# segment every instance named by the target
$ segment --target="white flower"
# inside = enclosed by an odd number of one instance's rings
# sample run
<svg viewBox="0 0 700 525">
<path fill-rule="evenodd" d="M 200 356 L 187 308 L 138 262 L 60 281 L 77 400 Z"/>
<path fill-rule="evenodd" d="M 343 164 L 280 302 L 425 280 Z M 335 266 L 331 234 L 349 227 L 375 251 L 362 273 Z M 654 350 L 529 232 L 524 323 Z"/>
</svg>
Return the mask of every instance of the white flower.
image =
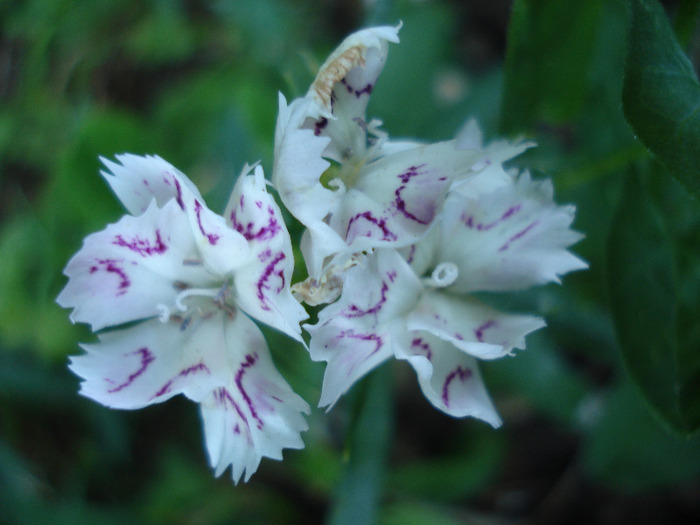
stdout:
<svg viewBox="0 0 700 525">
<path fill-rule="evenodd" d="M 389 42 L 398 43 L 398 27 L 375 27 L 352 34 L 334 51 L 322 66 L 307 95 L 289 104 L 280 96 L 275 142 L 275 161 L 272 179 L 286 207 L 308 229 L 302 242 L 302 249 L 311 278 L 319 280 L 330 266 L 345 264 L 345 258 L 361 251 L 381 247 L 400 247 L 415 243 L 428 231 L 442 207 L 447 190 L 458 181 L 518 154 L 529 145 L 518 143 L 509 148 L 498 148 L 502 158 L 490 158 L 491 150 L 481 148 L 481 137 L 465 132 L 455 140 L 425 145 L 410 141 L 389 141 L 377 120 L 366 120 L 366 106 L 387 58 Z"/>
<path fill-rule="evenodd" d="M 553 202 L 551 182 L 534 183 L 526 173 L 518 177 L 502 173 L 497 183 L 487 183 L 477 177 L 450 192 L 435 228 L 417 244 L 400 250 L 381 249 L 366 257 L 366 261 L 345 271 L 340 299 L 320 311 L 317 325 L 304 327 L 311 333 L 310 350 L 312 359 L 327 362 L 320 406 L 331 405 L 362 376 L 391 357 L 408 361 L 415 370 L 424 395 L 434 406 L 455 417 L 473 416 L 498 427 L 500 421 L 480 377 L 477 359 L 491 360 L 511 354 L 513 349 L 524 349 L 527 334 L 544 326 L 544 321 L 538 317 L 501 313 L 468 294 L 479 291 L 498 292 L 523 289 L 534 285 L 559 281 L 559 275 L 587 267 L 585 263 L 566 250 L 582 236 L 570 229 L 574 211 L 573 206 L 558 206 Z"/>
<path fill-rule="evenodd" d="M 72 321 L 89 323 L 94 330 L 117 327 L 99 334 L 99 343 L 83 346 L 87 354 L 71 358 L 71 369 L 82 378 L 81 394 L 114 408 L 133 409 L 164 401 L 180 393 L 200 404 L 209 456 L 218 476 L 231 464 L 233 480 L 249 479 L 263 456 L 281 460 L 283 448 L 302 448 L 300 432 L 308 428 L 302 415 L 309 406 L 293 391 L 273 366 L 266 342 L 252 318 L 264 322 L 301 342 L 299 323 L 308 316 L 291 295 L 289 286 L 293 265 L 292 247 L 280 211 L 267 191 L 261 167 L 244 170 L 235 187 L 223 218 L 209 210 L 189 178 L 159 157 L 118 156 L 119 164 L 104 160 L 111 173 L 102 173 L 130 214 L 103 230 L 87 237 L 81 250 L 71 259 L 65 271 L 70 280 L 58 298 L 60 305 L 73 308 Z"/>
</svg>

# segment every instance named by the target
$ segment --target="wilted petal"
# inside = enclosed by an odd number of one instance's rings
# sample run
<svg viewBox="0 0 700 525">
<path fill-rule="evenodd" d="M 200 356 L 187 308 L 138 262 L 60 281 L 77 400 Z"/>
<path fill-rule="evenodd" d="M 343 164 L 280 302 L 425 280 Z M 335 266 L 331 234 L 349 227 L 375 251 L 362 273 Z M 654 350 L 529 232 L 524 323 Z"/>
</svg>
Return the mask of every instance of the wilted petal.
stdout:
<svg viewBox="0 0 700 525">
<path fill-rule="evenodd" d="M 71 370 L 82 378 L 81 394 L 111 408 L 134 409 L 164 401 L 180 393 L 195 401 L 200 401 L 216 387 L 227 383 L 229 377 L 224 322 L 221 314 L 182 331 L 180 323 L 162 323 L 155 319 L 127 328 L 100 334 L 100 343 L 82 345 L 87 354 L 71 357 Z"/>
<path fill-rule="evenodd" d="M 293 297 L 290 290 L 290 282 L 294 266 L 293 253 L 289 236 L 280 210 L 267 190 L 262 168 L 258 166 L 253 175 L 241 174 L 235 187 L 225 214 L 234 229 L 246 239 L 250 248 L 250 255 L 245 265 L 238 269 L 235 274 L 236 303 L 251 316 L 301 341 L 301 330 L 299 323 L 308 317 L 304 309 Z"/>
<path fill-rule="evenodd" d="M 303 447 L 300 433 L 308 428 L 302 414 L 309 411 L 308 405 L 295 394 L 273 365 L 267 345 L 259 329 L 246 316 L 240 315 L 227 328 L 227 345 L 230 375 L 227 383 L 211 392 L 202 402 L 201 411 L 210 462 L 218 477 L 230 464 L 232 468 L 232 478 L 236 483 L 243 475 L 246 482 L 257 468 L 262 457 L 281 459 L 283 448 L 299 449 Z"/>
<path fill-rule="evenodd" d="M 202 266 L 188 265 L 186 261 L 198 261 L 199 257 L 189 225 L 187 214 L 181 210 L 175 201 L 169 202 L 161 210 L 153 200 L 151 206 L 139 217 L 127 215 L 117 223 L 110 225 L 104 230 L 86 237 L 82 248 L 70 261 L 64 271 L 70 280 L 57 299 L 61 306 L 74 308 L 70 318 L 75 322 L 85 322 L 92 325 L 93 330 L 158 315 L 157 304 L 171 304 L 179 292 L 176 283 L 186 281 L 193 285 L 206 286 L 211 282 L 212 277 Z"/>
<path fill-rule="evenodd" d="M 484 420 L 495 427 L 500 426 L 501 421 L 492 403 L 481 378 L 477 360 L 454 347 L 453 345 L 426 332 L 412 331 L 405 334 L 401 343 L 395 345 L 396 358 L 407 360 L 416 371 L 421 388 L 427 399 L 437 408 L 454 417 L 473 417 Z"/>
<path fill-rule="evenodd" d="M 550 181 L 533 182 L 526 172 L 510 184 L 472 199 L 455 192 L 450 195 L 444 209 L 441 227 L 441 247 L 437 260 L 455 263 L 459 269 L 459 277 L 451 289 L 457 292 L 518 290 L 549 282 L 559 282 L 559 275 L 588 267 L 585 263 L 565 249 L 581 239 L 582 235 L 570 229 L 574 214 L 574 206 L 557 206 L 552 199 L 553 189 Z"/>
<path fill-rule="evenodd" d="M 355 118 L 364 119 L 365 110 L 371 93 L 385 63 L 388 50 L 388 42 L 398 43 L 398 31 L 400 27 L 380 26 L 357 31 L 346 38 L 331 54 L 321 67 L 307 95 L 314 100 L 320 109 L 320 116 L 331 119 L 340 113 L 343 120 L 350 122 Z"/>
<path fill-rule="evenodd" d="M 481 359 L 495 359 L 508 354 L 515 348 L 525 348 L 525 335 L 544 326 L 543 320 L 535 317 L 501 313 L 471 298 L 461 298 L 434 291 L 423 294 L 416 308 L 408 315 L 407 326 L 410 330 L 424 330 L 452 344 L 461 350 Z"/>
<path fill-rule="evenodd" d="M 202 200 L 201 195 L 196 187 L 185 174 L 158 156 L 141 156 L 130 154 L 124 154 L 115 156 L 121 164 L 116 163 L 104 158 L 100 158 L 109 171 L 100 172 L 123 204 L 132 215 L 139 215 L 147 209 L 154 198 L 159 207 L 163 207 L 169 200 L 174 199 L 182 209 L 195 198 Z"/>
</svg>

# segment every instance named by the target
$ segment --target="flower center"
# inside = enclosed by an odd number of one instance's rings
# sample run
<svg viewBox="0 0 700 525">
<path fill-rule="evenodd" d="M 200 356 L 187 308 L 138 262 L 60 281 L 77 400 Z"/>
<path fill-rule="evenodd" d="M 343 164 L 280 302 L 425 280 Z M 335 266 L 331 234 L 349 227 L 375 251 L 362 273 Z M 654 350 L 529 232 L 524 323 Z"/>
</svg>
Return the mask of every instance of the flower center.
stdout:
<svg viewBox="0 0 700 525">
<path fill-rule="evenodd" d="M 175 297 L 173 309 L 162 302 L 156 306 L 159 314 L 159 320 L 163 323 L 173 321 L 181 323 L 181 329 L 185 330 L 195 316 L 206 317 L 213 312 L 212 306 L 225 312 L 230 316 L 234 316 L 236 312 L 235 306 L 231 300 L 230 282 L 226 281 L 220 288 L 191 288 L 185 283 L 176 283 L 177 288 L 183 290 Z"/>
</svg>

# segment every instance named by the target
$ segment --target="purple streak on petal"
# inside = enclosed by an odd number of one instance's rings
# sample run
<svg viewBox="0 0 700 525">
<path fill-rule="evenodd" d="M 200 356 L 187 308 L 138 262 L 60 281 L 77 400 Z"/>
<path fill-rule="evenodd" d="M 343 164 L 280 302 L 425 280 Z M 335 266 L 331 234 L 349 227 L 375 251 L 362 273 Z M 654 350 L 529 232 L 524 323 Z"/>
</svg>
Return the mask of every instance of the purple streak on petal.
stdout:
<svg viewBox="0 0 700 525">
<path fill-rule="evenodd" d="M 178 204 L 183 211 L 185 210 L 185 206 L 182 197 L 182 190 L 181 185 L 178 179 L 173 175 L 171 175 L 175 184 L 176 190 L 176 200 Z"/>
<path fill-rule="evenodd" d="M 95 261 L 97 265 L 91 266 L 89 271 L 91 275 L 101 269 L 109 273 L 112 273 L 116 275 L 121 279 L 118 287 L 118 292 L 115 296 L 120 296 L 125 294 L 131 283 L 124 269 L 118 266 L 117 263 L 123 262 L 123 259 L 98 259 Z"/>
<path fill-rule="evenodd" d="M 370 223 L 370 225 L 374 226 L 380 230 L 382 234 L 382 238 L 379 240 L 388 241 L 393 241 L 397 240 L 397 235 L 389 230 L 384 219 L 378 219 L 369 211 L 368 211 L 357 214 L 349 220 L 346 232 L 346 240 L 352 241 L 352 240 L 359 235 L 354 235 L 350 239 L 350 233 L 357 220 L 364 220 Z M 362 236 L 371 237 L 371 232 L 369 231 Z"/>
<path fill-rule="evenodd" d="M 242 193 L 239 199 L 239 206 L 241 211 L 243 211 L 244 207 L 244 196 Z"/>
<path fill-rule="evenodd" d="M 258 258 L 260 262 L 265 262 L 271 258 L 272 257 L 272 253 L 271 249 L 266 249 L 258 254 Z"/>
<path fill-rule="evenodd" d="M 258 415 L 251 399 L 244 387 L 242 383 L 243 377 L 249 368 L 255 365 L 258 359 L 258 354 L 247 354 L 244 361 L 238 370 L 235 377 L 235 383 L 238 389 L 241 393 L 247 405 L 252 416 L 256 421 L 258 429 L 263 429 L 264 423 Z"/>
<path fill-rule="evenodd" d="M 500 252 L 504 251 L 510 247 L 510 244 L 527 234 L 529 231 L 537 225 L 539 221 L 536 220 L 530 224 L 525 228 L 514 235 L 503 245 L 497 250 Z"/>
<path fill-rule="evenodd" d="M 275 212 L 271 205 L 267 209 L 268 219 L 267 224 L 261 227 L 256 231 L 253 230 L 257 226 L 255 221 L 251 221 L 243 224 L 238 221 L 237 214 L 235 208 L 231 213 L 230 219 L 232 227 L 241 234 L 249 241 L 255 240 L 258 241 L 265 241 L 274 238 L 282 229 L 277 219 Z M 261 208 L 263 204 L 261 201 L 255 201 L 256 205 Z"/>
<path fill-rule="evenodd" d="M 260 301 L 262 308 L 267 311 L 271 310 L 266 298 L 264 290 L 268 290 L 271 288 L 268 284 L 269 279 L 274 275 L 278 276 L 281 281 L 281 283 L 274 292 L 280 293 L 284 287 L 286 282 L 283 269 L 276 269 L 276 266 L 286 258 L 284 252 L 279 252 L 271 262 L 266 267 L 256 286 L 258 291 L 257 296 Z"/>
<path fill-rule="evenodd" d="M 443 385 L 442 395 L 442 399 L 446 407 L 449 407 L 449 388 L 450 384 L 454 379 L 458 379 L 462 382 L 464 382 L 471 378 L 473 374 L 472 370 L 469 368 L 463 368 L 459 366 L 447 375 L 445 381 Z"/>
<path fill-rule="evenodd" d="M 409 248 L 409 252 L 406 261 L 409 265 L 412 263 L 415 255 L 416 249 L 416 244 L 412 244 Z"/>
<path fill-rule="evenodd" d="M 425 209 L 422 214 L 426 218 L 420 218 L 415 214 L 408 211 L 406 202 L 401 194 L 408 186 L 413 178 L 428 173 L 425 171 L 417 171 L 422 168 L 427 164 L 421 164 L 417 166 L 411 166 L 404 172 L 397 176 L 403 184 L 397 188 L 394 193 L 395 194 L 394 205 L 399 212 L 407 218 L 421 224 L 426 225 L 430 223 L 434 217 L 436 206 L 432 203 L 425 204 Z M 441 183 L 447 178 L 442 178 Z"/>
<path fill-rule="evenodd" d="M 351 304 L 346 310 L 341 313 L 344 317 L 351 318 L 361 317 L 370 314 L 376 314 L 383 306 L 387 299 L 386 297 L 389 287 L 386 282 L 382 281 L 381 296 L 378 302 L 373 306 L 365 310 L 361 309 L 356 304 Z"/>
<path fill-rule="evenodd" d="M 430 360 L 432 359 L 432 351 L 430 345 L 421 338 L 414 338 L 411 343 L 411 348 L 423 353 L 424 353 L 427 359 Z"/>
<path fill-rule="evenodd" d="M 228 404 L 234 409 L 247 428 L 248 426 L 248 421 L 246 416 L 226 388 L 222 387 L 214 391 L 214 395 L 215 401 L 226 409 Z M 232 428 L 233 433 L 238 435 L 242 432 L 237 421 Z M 249 444 L 252 444 L 252 437 L 249 430 L 246 433 L 247 440 Z"/>
<path fill-rule="evenodd" d="M 389 281 L 393 283 L 397 277 L 397 272 L 394 270 L 387 272 L 387 276 L 389 280 Z"/>
<path fill-rule="evenodd" d="M 163 241 L 159 229 L 154 232 L 156 237 L 153 243 L 147 239 L 143 239 L 138 236 L 136 236 L 129 240 L 126 240 L 120 235 L 115 236 L 112 244 L 127 248 L 143 257 L 150 256 L 156 254 L 162 254 L 167 251 L 168 247 Z"/>
<path fill-rule="evenodd" d="M 474 217 L 465 213 L 462 213 L 461 220 L 468 228 L 477 230 L 478 231 L 486 231 L 490 229 L 514 215 L 515 213 L 519 212 L 521 208 L 521 204 L 517 204 L 509 208 L 496 220 L 490 223 L 479 223 L 475 222 Z"/>
<path fill-rule="evenodd" d="M 134 380 L 144 373 L 150 364 L 155 360 L 155 356 L 145 347 L 144 347 L 136 351 L 125 354 L 123 356 L 134 355 L 140 355 L 140 366 L 138 370 L 131 374 L 125 382 L 109 390 L 108 393 L 113 393 L 118 392 L 132 384 Z"/>
<path fill-rule="evenodd" d="M 474 330 L 474 334 L 478 342 L 484 342 L 484 337 L 483 339 L 484 331 L 493 327 L 497 324 L 495 320 L 489 320 L 478 327 Z"/>
<path fill-rule="evenodd" d="M 208 367 L 202 362 L 191 366 L 182 370 L 174 377 L 166 382 L 165 385 L 154 394 L 151 399 L 153 399 L 169 392 L 173 383 L 178 379 L 183 377 L 187 377 L 188 375 L 203 371 L 209 374 L 211 373 Z"/>
<path fill-rule="evenodd" d="M 210 245 L 216 245 L 220 237 L 216 234 L 210 233 L 206 233 L 203 226 L 201 218 L 201 214 L 203 207 L 196 198 L 195 200 L 195 211 L 199 228 L 202 235 L 206 236 Z"/>
<path fill-rule="evenodd" d="M 320 136 L 322 132 L 327 126 L 329 121 L 326 117 L 322 117 L 320 120 L 316 121 L 315 125 L 314 126 L 314 135 L 316 136 Z"/>
<path fill-rule="evenodd" d="M 341 339 L 345 338 L 373 342 L 375 346 L 371 352 L 362 358 L 362 360 L 366 360 L 377 353 L 383 347 L 383 339 L 376 334 L 372 333 L 356 333 L 351 329 L 349 330 L 344 330 L 333 338 L 336 342 Z M 359 363 L 355 360 L 351 360 L 351 364 L 349 367 L 348 374 L 350 374 L 356 367 Z M 328 342 L 323 347 L 328 348 L 329 344 Z M 355 357 L 357 355 L 353 353 L 351 357 Z"/>
<path fill-rule="evenodd" d="M 347 88 L 348 93 L 353 94 L 356 98 L 360 98 L 364 94 L 371 95 L 373 89 L 373 85 L 371 83 L 367 83 L 363 88 L 359 89 L 355 88 L 347 82 L 346 78 L 342 78 L 339 82 Z"/>
</svg>

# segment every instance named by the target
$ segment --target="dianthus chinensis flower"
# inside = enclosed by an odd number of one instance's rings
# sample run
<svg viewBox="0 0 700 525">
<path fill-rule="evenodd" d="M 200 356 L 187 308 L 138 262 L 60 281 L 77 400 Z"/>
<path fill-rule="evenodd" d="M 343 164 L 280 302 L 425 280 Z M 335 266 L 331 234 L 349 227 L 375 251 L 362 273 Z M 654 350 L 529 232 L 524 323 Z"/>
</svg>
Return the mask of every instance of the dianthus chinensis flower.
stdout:
<svg viewBox="0 0 700 525">
<path fill-rule="evenodd" d="M 308 304 L 332 303 L 320 311 L 317 324 L 304 326 L 311 335 L 309 347 L 312 359 L 327 362 L 320 406 L 332 406 L 357 380 L 392 356 L 410 362 L 427 399 L 439 409 L 455 417 L 474 416 L 497 426 L 501 423 L 479 375 L 477 359 L 496 359 L 525 346 L 525 335 L 545 325 L 539 317 L 498 312 L 472 297 L 474 292 L 505 292 L 558 281 L 559 276 L 587 265 L 566 250 L 582 236 L 570 229 L 574 213 L 572 206 L 556 206 L 550 182 L 533 183 L 528 174 L 509 174 L 501 165 L 534 144 L 500 141 L 484 146 L 477 124 L 470 121 L 454 140 L 426 145 L 410 141 L 392 142 L 379 128 L 379 122 L 365 120 L 367 102 L 385 62 L 389 42 L 398 42 L 397 28 L 381 27 L 362 30 L 348 37 L 326 60 L 307 95 L 288 104 L 281 97 L 276 139 L 274 180 L 287 207 L 307 227 L 303 247 L 310 278 L 294 289 Z"/>
<path fill-rule="evenodd" d="M 246 168 L 238 180 L 223 217 L 208 209 L 196 187 L 185 175 L 159 157 L 142 157 L 126 154 L 117 157 L 121 164 L 102 160 L 112 173 L 101 172 L 129 212 L 120 221 L 86 238 L 83 246 L 64 270 L 70 280 L 58 298 L 60 305 L 73 308 L 72 321 L 89 323 L 99 334 L 99 343 L 82 345 L 88 353 L 72 358 L 70 368 L 83 379 L 80 393 L 105 405 L 125 409 L 140 408 L 182 394 L 200 404 L 209 459 L 218 476 L 231 464 L 233 480 L 249 479 L 263 457 L 282 459 L 282 448 L 302 448 L 300 433 L 308 428 L 301 413 L 309 412 L 307 404 L 294 392 L 274 367 L 264 336 L 252 319 L 266 323 L 301 342 L 299 323 L 308 315 L 290 293 L 289 282 L 293 268 L 292 246 L 279 209 L 267 191 L 261 167 Z"/>
</svg>

